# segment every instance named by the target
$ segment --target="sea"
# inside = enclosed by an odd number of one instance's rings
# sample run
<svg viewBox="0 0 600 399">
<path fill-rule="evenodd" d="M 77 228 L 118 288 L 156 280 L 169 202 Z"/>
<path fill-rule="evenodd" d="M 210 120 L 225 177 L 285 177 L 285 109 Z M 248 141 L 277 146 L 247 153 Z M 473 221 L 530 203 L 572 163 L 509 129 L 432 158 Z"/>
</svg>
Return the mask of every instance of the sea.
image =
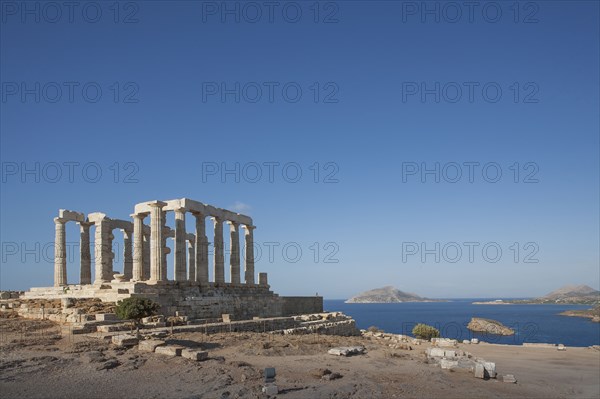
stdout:
<svg viewBox="0 0 600 399">
<path fill-rule="evenodd" d="M 420 322 L 439 328 L 441 336 L 461 340 L 475 338 L 491 343 L 518 345 L 524 343 L 549 343 L 580 347 L 600 345 L 600 323 L 591 322 L 589 318 L 562 316 L 558 314 L 566 310 L 590 309 L 591 305 L 526 304 L 504 305 L 473 305 L 472 302 L 481 301 L 491 301 L 497 299 L 475 298 L 451 299 L 446 302 L 418 302 L 367 304 L 356 303 L 348 304 L 341 300 L 324 300 L 324 309 L 328 311 L 340 311 L 354 318 L 358 328 L 363 329 L 374 326 L 386 332 L 399 334 L 412 335 L 412 328 Z M 516 331 L 513 336 L 503 336 L 472 332 L 466 328 L 472 317 L 478 317 L 496 320 Z"/>
</svg>

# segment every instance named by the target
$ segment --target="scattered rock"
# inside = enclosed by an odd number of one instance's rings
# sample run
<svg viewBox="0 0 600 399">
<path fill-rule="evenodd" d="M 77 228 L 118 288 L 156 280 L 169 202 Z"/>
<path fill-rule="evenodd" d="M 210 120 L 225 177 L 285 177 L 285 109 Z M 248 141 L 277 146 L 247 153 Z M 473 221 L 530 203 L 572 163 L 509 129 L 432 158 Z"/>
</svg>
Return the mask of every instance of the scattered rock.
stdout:
<svg viewBox="0 0 600 399">
<path fill-rule="evenodd" d="M 318 368 L 320 369 L 316 369 L 311 372 L 311 375 L 317 378 L 321 378 L 324 376 L 332 373 L 331 370 L 327 369 L 328 368 L 322 369 L 324 368 Z"/>
<path fill-rule="evenodd" d="M 138 350 L 144 352 L 154 352 L 157 347 L 163 345 L 165 345 L 165 342 L 161 340 L 157 340 L 151 339 L 149 340 L 143 340 L 139 341 L 138 346 Z"/>
<path fill-rule="evenodd" d="M 200 350 L 192 349 L 183 349 L 181 353 L 181 356 L 188 359 L 196 361 L 202 361 L 207 359 L 208 357 L 208 353 L 209 352 Z"/>
<path fill-rule="evenodd" d="M 112 369 L 118 367 L 121 363 L 116 359 L 110 359 L 98 367 L 97 366 L 97 370 L 107 370 Z"/>
<path fill-rule="evenodd" d="M 155 349 L 155 353 L 174 357 L 177 356 L 181 356 L 182 352 L 184 348 L 180 346 L 168 345 L 164 345 L 166 346 L 157 346 Z"/>
<path fill-rule="evenodd" d="M 112 343 L 118 346 L 123 347 L 129 347 L 134 346 L 138 344 L 138 338 L 132 335 L 126 334 L 120 334 L 112 337 Z"/>
<path fill-rule="evenodd" d="M 503 375 L 503 382 L 508 383 L 516 383 L 517 381 L 513 374 Z"/>
<path fill-rule="evenodd" d="M 566 351 L 566 348 L 564 344 L 560 344 L 557 346 L 557 350 L 560 351 Z"/>
<path fill-rule="evenodd" d="M 344 377 L 339 373 L 335 372 L 331 372 L 333 373 L 326 374 L 321 377 L 323 379 L 321 380 L 329 381 L 341 378 Z"/>
</svg>

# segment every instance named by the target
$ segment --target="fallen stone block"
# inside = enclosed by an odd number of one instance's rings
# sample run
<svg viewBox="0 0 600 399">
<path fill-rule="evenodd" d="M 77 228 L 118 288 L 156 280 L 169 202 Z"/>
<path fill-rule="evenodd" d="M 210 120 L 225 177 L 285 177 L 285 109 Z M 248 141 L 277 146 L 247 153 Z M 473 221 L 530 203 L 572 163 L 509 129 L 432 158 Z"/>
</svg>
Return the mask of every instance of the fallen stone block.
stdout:
<svg viewBox="0 0 600 399">
<path fill-rule="evenodd" d="M 112 337 L 112 343 L 118 346 L 127 347 L 134 346 L 138 344 L 138 338 L 134 336 L 126 334 L 119 334 L 121 335 L 116 335 Z"/>
<path fill-rule="evenodd" d="M 183 349 L 181 353 L 182 357 L 196 361 L 202 361 L 208 359 L 208 352 L 206 351 L 191 349 Z"/>
<path fill-rule="evenodd" d="M 442 369 L 449 369 L 458 368 L 459 364 L 459 362 L 455 360 L 441 359 L 440 361 L 440 365 Z"/>
<path fill-rule="evenodd" d="M 349 356 L 357 354 L 361 354 L 364 353 L 365 348 L 362 346 L 354 346 L 352 347 L 338 347 L 329 349 L 328 354 L 340 356 Z"/>
<path fill-rule="evenodd" d="M 566 348 L 564 344 L 560 344 L 557 346 L 557 350 L 560 351 L 566 351 Z"/>
<path fill-rule="evenodd" d="M 472 338 L 471 340 L 471 344 L 477 344 L 479 343 L 479 339 L 475 338 Z"/>
<path fill-rule="evenodd" d="M 278 394 L 279 393 L 278 388 L 276 385 L 266 385 L 268 386 L 263 386 L 262 391 L 264 393 L 269 396 L 273 396 Z"/>
<path fill-rule="evenodd" d="M 161 340 L 154 340 L 150 339 L 152 340 L 143 340 L 139 341 L 138 346 L 138 350 L 145 352 L 154 352 L 157 347 L 160 346 L 165 345 L 165 342 Z"/>
<path fill-rule="evenodd" d="M 113 325 L 98 325 L 96 328 L 98 332 L 102 332 L 105 333 L 110 332 L 123 331 L 130 330 L 131 326 L 126 325 L 122 324 L 117 324 Z"/>
<path fill-rule="evenodd" d="M 471 341 L 469 340 L 463 340 L 463 342 L 462 340 L 463 344 L 471 344 Z"/>
<path fill-rule="evenodd" d="M 444 356 L 452 358 L 457 357 L 457 352 L 453 350 L 445 350 L 444 352 Z"/>
<path fill-rule="evenodd" d="M 483 364 L 486 374 L 487 374 L 486 377 L 491 378 L 496 378 L 497 373 L 496 372 L 496 367 L 495 363 L 491 362 L 484 362 Z"/>
<path fill-rule="evenodd" d="M 155 349 L 155 353 L 174 357 L 177 356 L 181 356 L 182 352 L 184 348 L 179 346 L 170 345 L 166 345 L 164 346 L 157 346 Z"/>
<path fill-rule="evenodd" d="M 483 365 L 484 364 L 478 363 L 475 366 L 474 370 L 474 374 L 475 378 L 485 379 L 485 369 Z"/>
<path fill-rule="evenodd" d="M 516 383 L 517 381 L 513 374 L 503 375 L 503 382 L 508 383 Z"/>
<path fill-rule="evenodd" d="M 443 349 L 439 348 L 428 348 L 426 352 L 428 357 L 443 357 L 445 356 L 445 352 Z"/>
<path fill-rule="evenodd" d="M 457 340 L 453 339 L 443 338 L 438 338 L 435 340 L 435 344 L 440 347 L 453 347 L 457 344 Z"/>
</svg>

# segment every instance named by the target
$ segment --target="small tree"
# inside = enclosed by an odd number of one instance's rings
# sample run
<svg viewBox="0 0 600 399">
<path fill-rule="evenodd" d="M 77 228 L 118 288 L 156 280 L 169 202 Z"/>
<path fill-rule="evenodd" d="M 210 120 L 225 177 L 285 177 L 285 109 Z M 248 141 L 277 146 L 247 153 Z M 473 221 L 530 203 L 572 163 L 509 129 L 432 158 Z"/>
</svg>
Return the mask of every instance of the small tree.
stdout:
<svg viewBox="0 0 600 399">
<path fill-rule="evenodd" d="M 132 320 L 132 325 L 136 327 L 137 336 L 139 339 L 140 335 L 139 331 L 141 324 L 141 318 L 148 317 L 154 315 L 158 312 L 160 306 L 156 303 L 149 299 L 140 297 L 130 297 L 117 302 L 115 312 L 118 318 L 125 320 Z"/>
<path fill-rule="evenodd" d="M 440 336 L 439 330 L 431 326 L 425 324 L 419 323 L 413 328 L 412 333 L 415 337 L 420 339 L 431 340 L 431 338 L 438 337 Z"/>
</svg>

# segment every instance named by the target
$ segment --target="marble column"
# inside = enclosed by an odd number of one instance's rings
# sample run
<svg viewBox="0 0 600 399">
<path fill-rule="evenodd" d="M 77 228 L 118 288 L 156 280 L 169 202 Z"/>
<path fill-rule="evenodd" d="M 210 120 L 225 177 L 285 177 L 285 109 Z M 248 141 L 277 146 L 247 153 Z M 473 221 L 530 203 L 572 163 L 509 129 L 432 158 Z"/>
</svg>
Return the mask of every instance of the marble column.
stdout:
<svg viewBox="0 0 600 399">
<path fill-rule="evenodd" d="M 196 273 L 195 250 L 195 239 L 193 240 L 190 239 L 188 242 L 189 246 L 188 247 L 188 280 L 193 282 L 196 281 Z"/>
<path fill-rule="evenodd" d="M 95 223 L 89 222 L 79 222 L 80 228 L 80 284 L 91 284 L 91 262 L 90 239 L 90 227 Z"/>
<path fill-rule="evenodd" d="M 125 279 L 129 281 L 133 278 L 133 271 L 132 236 L 132 230 L 127 229 L 123 229 L 124 245 L 123 260 L 124 258 L 123 265 L 123 272 Z"/>
<path fill-rule="evenodd" d="M 155 283 L 158 282 L 166 281 L 167 277 L 165 272 L 164 255 L 164 245 L 165 241 L 164 236 L 164 222 L 165 216 L 162 208 L 167 204 L 160 201 L 155 201 L 149 204 L 151 209 L 150 216 L 151 220 L 150 255 L 150 281 Z"/>
<path fill-rule="evenodd" d="M 212 217 L 214 224 L 214 283 L 225 283 L 224 274 L 224 252 L 223 229 L 223 220 L 217 217 Z"/>
<path fill-rule="evenodd" d="M 186 241 L 185 212 L 185 208 L 179 208 L 174 210 L 175 214 L 175 221 L 174 264 L 174 281 L 187 281 L 186 264 L 186 253 L 187 245 Z"/>
<path fill-rule="evenodd" d="M 150 247 L 150 234 L 144 234 L 143 237 L 143 241 L 144 239 L 143 246 L 143 279 L 141 280 L 145 281 L 150 279 L 150 252 L 151 254 Z"/>
<path fill-rule="evenodd" d="M 67 285 L 67 270 L 66 266 L 67 262 L 66 251 L 66 229 L 65 225 L 68 220 L 56 217 L 58 218 L 54 218 L 55 226 L 55 250 L 54 273 L 54 286 L 58 287 Z"/>
<path fill-rule="evenodd" d="M 246 284 L 255 284 L 254 265 L 254 252 L 253 231 L 257 226 L 252 226 L 244 225 L 243 227 L 245 230 L 245 273 L 244 275 Z"/>
<path fill-rule="evenodd" d="M 240 284 L 240 258 L 239 235 L 239 223 L 232 221 L 228 221 L 230 228 L 230 276 L 232 284 Z"/>
<path fill-rule="evenodd" d="M 95 277 L 94 284 L 100 284 L 111 281 L 113 277 L 112 263 L 114 255 L 112 251 L 112 240 L 113 238 L 111 224 L 109 218 L 104 218 L 95 222 L 95 273 Z"/>
<path fill-rule="evenodd" d="M 147 214 L 142 213 L 140 214 L 132 214 L 133 220 L 133 237 L 134 241 L 133 256 L 133 262 L 132 279 L 135 281 L 140 281 L 144 280 L 143 268 L 144 258 L 144 245 L 143 220 Z"/>
<path fill-rule="evenodd" d="M 195 247 L 196 253 L 195 257 L 196 261 L 196 280 L 202 284 L 209 284 L 208 257 L 208 241 L 205 229 L 205 215 L 201 213 L 193 213 L 196 219 L 195 234 Z"/>
</svg>

